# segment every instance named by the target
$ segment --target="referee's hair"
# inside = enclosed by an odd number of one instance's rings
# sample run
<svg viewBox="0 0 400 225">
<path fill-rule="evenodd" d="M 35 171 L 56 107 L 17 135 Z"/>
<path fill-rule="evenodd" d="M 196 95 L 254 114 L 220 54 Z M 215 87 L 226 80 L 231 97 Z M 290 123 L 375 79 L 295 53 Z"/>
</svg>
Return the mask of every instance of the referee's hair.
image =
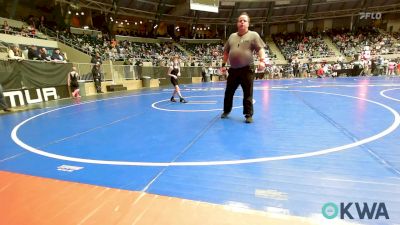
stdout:
<svg viewBox="0 0 400 225">
<path fill-rule="evenodd" d="M 248 17 L 248 21 L 250 24 L 250 18 L 247 12 L 242 12 L 239 16 L 239 17 L 245 15 L 243 16 L 247 16 Z"/>
</svg>

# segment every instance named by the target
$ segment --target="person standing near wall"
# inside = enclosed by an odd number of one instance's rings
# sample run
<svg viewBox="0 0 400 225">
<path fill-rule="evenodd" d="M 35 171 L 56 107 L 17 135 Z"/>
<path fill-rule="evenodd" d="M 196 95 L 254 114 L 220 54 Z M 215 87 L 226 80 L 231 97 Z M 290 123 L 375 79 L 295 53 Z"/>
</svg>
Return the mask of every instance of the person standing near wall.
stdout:
<svg viewBox="0 0 400 225">
<path fill-rule="evenodd" d="M 78 81 L 80 77 L 79 76 L 78 72 L 76 71 L 76 67 L 72 67 L 72 71 L 68 74 L 68 85 L 70 89 L 72 97 L 77 100 L 78 103 L 80 98 L 81 97 L 79 91 L 79 85 Z"/>
<path fill-rule="evenodd" d="M 91 62 L 93 64 L 99 63 L 102 64 L 102 59 L 98 51 L 97 53 L 96 51 L 95 56 L 92 57 Z"/>
<path fill-rule="evenodd" d="M 97 93 L 103 93 L 101 89 L 101 70 L 102 60 L 100 55 L 99 52 L 96 52 L 94 57 L 92 57 L 91 62 L 93 64 L 94 64 L 92 68 L 92 74 L 94 83 L 96 90 Z"/>
<path fill-rule="evenodd" d="M 207 81 L 206 77 L 207 71 L 206 67 L 203 63 L 201 71 L 202 78 L 202 82 L 206 82 Z"/>
<path fill-rule="evenodd" d="M 0 85 L 0 107 L 3 111 L 7 112 L 11 112 L 11 110 L 7 104 L 6 104 L 3 92 L 3 88 L 1 84 Z"/>
<path fill-rule="evenodd" d="M 98 62 L 93 66 L 92 70 L 92 74 L 95 87 L 97 93 L 103 93 L 101 87 L 101 70 L 100 66 L 101 66 L 100 62 Z"/>
</svg>

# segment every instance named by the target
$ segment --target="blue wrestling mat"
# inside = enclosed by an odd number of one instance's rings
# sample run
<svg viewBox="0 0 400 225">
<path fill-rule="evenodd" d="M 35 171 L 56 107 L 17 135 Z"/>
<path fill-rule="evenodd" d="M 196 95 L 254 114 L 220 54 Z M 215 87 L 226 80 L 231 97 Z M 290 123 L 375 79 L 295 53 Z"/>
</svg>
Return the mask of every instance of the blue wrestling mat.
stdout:
<svg viewBox="0 0 400 225">
<path fill-rule="evenodd" d="M 234 100 L 234 108 L 228 119 L 221 119 L 225 83 L 221 82 L 180 86 L 188 104 L 169 102 L 173 88 L 169 87 L 119 95 L 90 101 L 83 100 L 80 104 L 65 104 L 22 112 L 0 115 L 0 170 L 82 183 L 150 193 L 224 205 L 233 205 L 245 208 L 298 216 L 327 218 L 332 212 L 323 207 L 329 202 L 337 206 L 351 204 L 348 209 L 354 220 L 345 215 L 345 220 L 365 224 L 400 224 L 400 114 L 400 78 L 366 77 L 322 79 L 256 80 L 254 87 L 254 124 L 245 124 L 242 112 L 242 90 L 238 88 Z M 367 205 L 371 211 L 375 202 L 374 219 L 360 219 L 356 206 Z"/>
</svg>

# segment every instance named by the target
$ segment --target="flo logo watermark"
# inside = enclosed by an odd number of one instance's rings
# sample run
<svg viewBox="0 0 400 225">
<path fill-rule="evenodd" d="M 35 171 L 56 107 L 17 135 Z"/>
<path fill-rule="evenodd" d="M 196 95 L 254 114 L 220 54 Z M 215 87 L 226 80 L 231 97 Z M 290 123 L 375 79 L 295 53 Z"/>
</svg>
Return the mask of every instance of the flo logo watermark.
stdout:
<svg viewBox="0 0 400 225">
<path fill-rule="evenodd" d="M 378 20 L 382 18 L 382 13 L 378 12 L 371 12 L 373 13 L 367 12 L 360 12 L 359 15 L 360 15 L 360 19 L 369 19 Z"/>
<path fill-rule="evenodd" d="M 361 203 L 355 202 L 344 203 L 340 203 L 339 206 L 334 203 L 330 202 L 323 205 L 322 209 L 322 213 L 325 218 L 329 219 L 333 219 L 339 216 L 341 220 L 342 219 L 354 219 L 356 216 L 356 219 L 376 219 L 374 220 L 381 219 L 389 219 L 389 215 L 386 207 L 384 203 L 380 202 L 380 203 L 375 202 L 371 204 L 365 202 Z"/>
</svg>

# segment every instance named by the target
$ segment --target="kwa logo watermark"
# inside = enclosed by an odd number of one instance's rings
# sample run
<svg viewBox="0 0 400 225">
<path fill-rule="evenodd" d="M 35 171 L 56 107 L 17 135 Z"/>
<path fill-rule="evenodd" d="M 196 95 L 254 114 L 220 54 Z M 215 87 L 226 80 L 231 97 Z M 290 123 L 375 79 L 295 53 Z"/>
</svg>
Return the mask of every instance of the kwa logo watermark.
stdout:
<svg viewBox="0 0 400 225">
<path fill-rule="evenodd" d="M 371 204 L 365 202 L 361 203 L 356 202 L 340 203 L 339 206 L 337 204 L 330 202 L 323 204 L 322 213 L 325 218 L 329 219 L 333 219 L 338 216 L 342 219 L 349 219 L 353 220 L 357 216 L 359 217 L 355 219 L 370 219 L 368 220 L 376 219 L 374 220 L 383 219 L 389 219 L 389 215 L 385 203 L 379 202 L 380 203 L 375 202 Z"/>
</svg>

